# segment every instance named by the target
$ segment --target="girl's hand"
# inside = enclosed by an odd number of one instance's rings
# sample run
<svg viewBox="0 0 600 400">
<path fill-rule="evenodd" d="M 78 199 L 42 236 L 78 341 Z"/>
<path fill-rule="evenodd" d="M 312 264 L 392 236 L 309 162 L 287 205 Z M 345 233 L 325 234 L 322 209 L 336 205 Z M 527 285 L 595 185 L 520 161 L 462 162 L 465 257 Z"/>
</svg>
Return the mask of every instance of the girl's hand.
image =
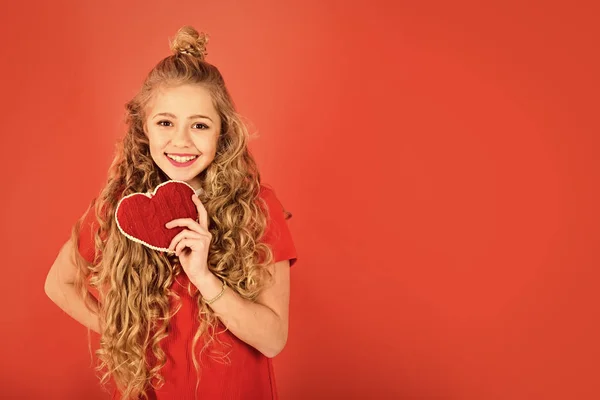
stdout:
<svg viewBox="0 0 600 400">
<path fill-rule="evenodd" d="M 192 199 L 196 206 L 198 211 L 198 222 L 188 218 L 175 219 L 167 223 L 165 227 L 169 229 L 179 226 L 187 228 L 174 237 L 169 247 L 178 257 L 182 267 L 192 283 L 203 278 L 210 273 L 208 266 L 208 253 L 213 235 L 208 230 L 208 216 L 206 210 L 198 197 L 194 194 Z"/>
</svg>

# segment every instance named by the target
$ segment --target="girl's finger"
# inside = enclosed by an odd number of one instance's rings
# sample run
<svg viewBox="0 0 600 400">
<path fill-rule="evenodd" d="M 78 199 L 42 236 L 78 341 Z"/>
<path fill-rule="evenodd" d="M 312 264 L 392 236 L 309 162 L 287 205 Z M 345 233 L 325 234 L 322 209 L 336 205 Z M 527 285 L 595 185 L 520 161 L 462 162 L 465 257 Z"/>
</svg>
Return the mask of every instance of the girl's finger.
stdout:
<svg viewBox="0 0 600 400">
<path fill-rule="evenodd" d="M 175 251 L 178 257 L 180 254 L 186 247 L 193 251 L 195 250 L 199 250 L 202 245 L 203 245 L 203 241 L 202 240 L 194 239 L 189 239 L 185 238 L 187 239 L 183 239 L 176 245 L 175 250 Z"/>
<path fill-rule="evenodd" d="M 190 218 L 181 218 L 177 219 L 167 222 L 165 225 L 166 228 L 170 229 L 174 227 L 185 227 L 192 231 L 202 234 L 208 233 L 208 231 L 203 228 L 199 223 L 195 221 Z"/>
<path fill-rule="evenodd" d="M 178 242 L 175 248 L 175 253 L 179 258 L 180 254 L 180 253 L 185 247 L 189 247 L 187 243 L 187 241 L 190 239 L 182 239 L 182 240 Z"/>
<path fill-rule="evenodd" d="M 183 230 L 183 231 L 176 235 L 172 240 L 168 248 L 170 250 L 174 249 L 177 243 L 183 239 L 187 238 L 191 238 L 198 239 L 202 238 L 202 235 L 196 232 L 189 230 Z"/>
</svg>

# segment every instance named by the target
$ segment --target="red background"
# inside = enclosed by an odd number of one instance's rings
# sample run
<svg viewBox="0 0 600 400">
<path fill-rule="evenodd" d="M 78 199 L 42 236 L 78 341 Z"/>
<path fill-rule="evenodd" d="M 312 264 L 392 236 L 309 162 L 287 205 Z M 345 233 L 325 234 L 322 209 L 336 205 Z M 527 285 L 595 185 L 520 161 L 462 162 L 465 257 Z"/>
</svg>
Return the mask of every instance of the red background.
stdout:
<svg viewBox="0 0 600 400">
<path fill-rule="evenodd" d="M 174 2 L 134 1 L 6 3 L 0 31 L 2 50 L 2 191 L 0 210 L 3 256 L 0 394 L 2 398 L 102 399 L 87 353 L 86 331 L 50 302 L 43 290 L 45 276 L 70 229 L 104 181 L 117 138 L 122 135 L 124 103 L 134 94 L 148 70 L 169 52 L 168 39 L 185 23 L 211 34 L 208 59 L 221 69 L 241 113 L 250 120 L 261 137 L 251 144 L 266 181 L 272 184 L 284 206 L 295 215 L 289 222 L 301 259 L 292 269 L 291 330 L 287 348 L 274 360 L 281 399 L 359 398 L 450 399 L 600 399 L 598 277 L 599 212 L 598 45 L 597 10 L 579 1 L 542 2 L 498 1 L 491 2 L 275 1 L 186 1 Z"/>
</svg>

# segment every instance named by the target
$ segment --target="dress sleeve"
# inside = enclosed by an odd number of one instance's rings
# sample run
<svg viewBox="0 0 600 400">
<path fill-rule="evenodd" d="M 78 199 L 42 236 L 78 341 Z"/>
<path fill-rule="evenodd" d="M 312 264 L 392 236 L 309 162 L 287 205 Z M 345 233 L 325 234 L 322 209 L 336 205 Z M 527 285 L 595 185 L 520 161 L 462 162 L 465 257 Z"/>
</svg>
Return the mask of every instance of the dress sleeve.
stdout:
<svg viewBox="0 0 600 400">
<path fill-rule="evenodd" d="M 78 250 L 80 254 L 88 263 L 93 264 L 95 257 L 95 251 L 94 234 L 98 227 L 99 226 L 95 215 L 94 207 L 93 206 L 88 209 L 80 226 Z M 100 299 L 98 290 L 90 285 L 91 274 L 89 275 L 86 281 L 86 286 L 88 290 L 96 300 Z"/>
<path fill-rule="evenodd" d="M 261 189 L 261 196 L 265 201 L 268 207 L 269 213 L 269 218 L 264 237 L 262 241 L 270 246 L 273 252 L 274 262 L 289 260 L 290 266 L 294 265 L 297 260 L 297 254 L 290 230 L 289 229 L 286 218 L 286 211 L 271 188 L 263 186 Z"/>
<path fill-rule="evenodd" d="M 78 250 L 81 255 L 88 263 L 93 264 L 95 255 L 94 234 L 98 227 L 98 224 L 95 215 L 94 207 L 92 207 L 88 209 L 80 227 L 79 238 L 79 243 Z"/>
</svg>

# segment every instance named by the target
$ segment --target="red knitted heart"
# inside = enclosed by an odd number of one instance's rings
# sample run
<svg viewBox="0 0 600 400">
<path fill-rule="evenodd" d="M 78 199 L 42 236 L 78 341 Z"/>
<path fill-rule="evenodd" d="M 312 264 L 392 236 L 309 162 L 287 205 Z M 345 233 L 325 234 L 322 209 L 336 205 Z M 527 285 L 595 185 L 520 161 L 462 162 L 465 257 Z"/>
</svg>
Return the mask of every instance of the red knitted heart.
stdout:
<svg viewBox="0 0 600 400">
<path fill-rule="evenodd" d="M 168 181 L 157 186 L 153 193 L 136 193 L 125 196 L 120 200 L 115 212 L 115 216 L 118 228 L 127 238 L 155 250 L 172 253 L 167 249 L 173 238 L 185 228 L 180 226 L 169 229 L 165 227 L 166 223 L 178 218 L 191 218 L 195 220 L 198 218 L 198 211 L 190 196 L 196 192 L 190 185 L 181 181 Z"/>
</svg>

